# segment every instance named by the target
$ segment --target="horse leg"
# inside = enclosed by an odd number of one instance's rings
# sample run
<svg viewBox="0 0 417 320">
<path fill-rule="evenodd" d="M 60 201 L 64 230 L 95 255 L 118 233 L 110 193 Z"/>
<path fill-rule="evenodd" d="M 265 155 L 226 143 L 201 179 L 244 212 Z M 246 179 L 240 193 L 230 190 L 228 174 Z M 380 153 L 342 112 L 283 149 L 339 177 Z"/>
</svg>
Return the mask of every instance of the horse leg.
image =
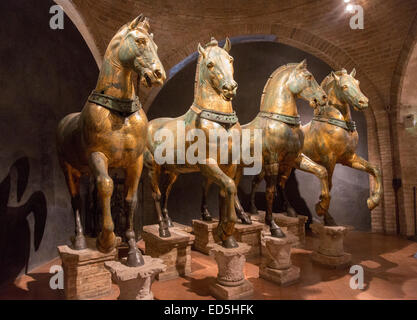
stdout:
<svg viewBox="0 0 417 320">
<path fill-rule="evenodd" d="M 160 174 L 161 168 L 154 161 L 151 166 L 148 167 L 149 171 L 149 175 L 152 192 L 152 196 L 154 200 L 155 208 L 157 213 L 159 226 L 159 233 L 160 237 L 166 238 L 171 236 L 169 229 L 163 217 L 161 206 L 161 194 L 159 186 Z"/>
<path fill-rule="evenodd" d="M 136 239 L 134 229 L 133 227 L 134 223 L 134 216 L 137 206 L 137 191 L 142 171 L 143 165 L 143 156 L 140 156 L 134 165 L 126 169 L 125 190 L 125 212 L 127 213 L 128 221 L 126 233 L 126 237 L 128 242 L 129 248 L 127 259 L 127 265 L 130 267 L 134 267 L 143 265 L 144 261 L 141 253 L 138 249 L 136 243 Z"/>
<path fill-rule="evenodd" d="M 102 223 L 103 221 L 102 230 L 97 239 L 97 247 L 99 251 L 107 253 L 113 250 L 116 246 L 116 237 L 114 233 L 114 225 L 111 214 L 111 198 L 113 191 L 113 181 L 108 174 L 108 159 L 102 152 L 93 152 L 89 158 L 89 163 L 91 171 L 95 178 L 98 195 L 98 198 L 102 212 Z"/>
<path fill-rule="evenodd" d="M 373 210 L 380 202 L 383 191 L 382 182 L 382 178 L 381 173 L 378 167 L 370 163 L 356 154 L 353 154 L 351 158 L 347 162 L 343 164 L 355 169 L 366 172 L 374 177 L 376 182 L 375 188 L 370 196 L 367 200 L 367 205 L 370 210 Z"/>
<path fill-rule="evenodd" d="M 168 228 L 173 227 L 173 224 L 171 219 L 168 214 L 168 199 L 173 186 L 176 181 L 178 177 L 177 173 L 169 172 L 169 179 L 167 183 L 167 185 L 165 189 L 165 194 L 163 203 L 163 207 L 162 214 L 163 212 L 163 217 Z"/>
<path fill-rule="evenodd" d="M 81 221 L 80 214 L 81 207 L 80 186 L 80 181 L 81 173 L 69 164 L 63 161 L 62 166 L 64 170 L 66 182 L 71 196 L 71 203 L 74 215 L 75 223 L 75 236 L 73 244 L 75 250 L 79 250 L 86 249 L 87 245 Z"/>
<path fill-rule="evenodd" d="M 278 170 L 275 172 L 270 172 L 266 173 L 265 177 L 266 183 L 266 193 L 265 191 L 266 203 L 265 222 L 270 228 L 271 236 L 274 237 L 281 238 L 286 237 L 284 233 L 281 229 L 276 223 L 273 218 L 273 213 L 272 215 L 274 198 L 276 192 L 277 176 Z"/>
<path fill-rule="evenodd" d="M 279 169 L 283 171 L 280 174 L 279 178 L 278 193 L 279 197 L 283 200 L 287 215 L 287 216 L 292 217 L 297 217 L 298 215 L 296 211 L 292 206 L 287 197 L 285 190 L 285 186 L 293 168 L 289 167 L 284 167 Z"/>
<path fill-rule="evenodd" d="M 244 210 L 241 204 L 239 199 L 238 194 L 236 194 L 235 199 L 235 205 L 236 213 L 237 217 L 241 220 L 242 224 L 246 224 L 248 225 L 252 224 L 251 218 L 250 217 Z M 234 180 L 236 188 L 238 187 L 242 174 L 242 168 L 238 166 Z"/>
<path fill-rule="evenodd" d="M 320 201 L 315 205 L 316 213 L 320 216 L 324 216 L 328 211 L 330 200 L 329 188 L 328 179 L 328 175 L 327 171 L 323 166 L 319 165 L 303 154 L 301 153 L 295 161 L 295 165 L 297 169 L 314 174 L 320 180 L 321 184 L 321 190 Z"/>
<path fill-rule="evenodd" d="M 265 172 L 263 170 L 261 173 L 253 178 L 251 186 L 250 201 L 250 212 L 255 215 L 259 213 L 258 212 L 255 201 L 256 190 L 259 184 L 261 183 L 265 176 Z"/>
<path fill-rule="evenodd" d="M 212 183 L 208 178 L 204 178 L 203 184 L 201 209 L 202 219 L 203 221 L 207 221 L 208 222 L 213 221 L 213 219 L 208 209 L 207 201 L 208 193 L 210 189 Z"/>
<path fill-rule="evenodd" d="M 326 168 L 328 176 L 328 180 L 329 192 L 331 191 L 332 187 L 332 178 L 335 166 L 335 163 L 329 164 Z M 325 227 L 326 226 L 336 226 L 338 225 L 334 219 L 330 214 L 328 210 L 327 211 L 325 214 L 323 219 Z"/>
<path fill-rule="evenodd" d="M 206 161 L 207 164 L 200 164 L 200 171 L 206 178 L 211 180 L 220 187 L 220 206 L 219 210 L 220 216 L 220 221 L 217 228 L 217 233 L 222 241 L 222 245 L 226 248 L 235 248 L 239 246 L 233 236 L 234 228 L 237 219 L 234 204 L 234 198 L 236 195 L 236 187 L 233 179 L 223 172 L 215 162 L 211 161 Z M 234 173 L 230 176 L 234 176 L 235 172 Z"/>
</svg>

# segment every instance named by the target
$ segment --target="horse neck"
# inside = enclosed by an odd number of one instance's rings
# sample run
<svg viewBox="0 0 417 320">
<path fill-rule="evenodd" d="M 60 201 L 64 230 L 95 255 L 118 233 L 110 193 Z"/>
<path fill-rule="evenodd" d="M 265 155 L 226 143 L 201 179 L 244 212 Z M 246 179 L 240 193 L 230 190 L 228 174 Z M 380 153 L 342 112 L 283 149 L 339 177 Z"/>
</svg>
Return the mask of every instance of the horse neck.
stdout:
<svg viewBox="0 0 417 320">
<path fill-rule="evenodd" d="M 194 104 L 204 109 L 222 112 L 227 113 L 232 113 L 233 109 L 232 102 L 224 100 L 207 81 L 201 79 L 200 68 L 200 58 L 197 66 L 195 82 L 194 99 Z"/>
<path fill-rule="evenodd" d="M 275 113 L 278 113 L 291 116 L 298 116 L 298 112 L 296 103 L 294 95 L 289 89 L 286 84 L 289 74 L 290 73 L 282 74 L 283 73 L 275 75 L 273 74 L 265 86 L 263 95 L 261 99 L 260 111 Z"/>
<path fill-rule="evenodd" d="M 122 66 L 120 62 L 116 56 L 117 52 L 112 44 L 113 39 L 106 52 L 97 83 L 95 91 L 121 99 L 134 99 L 136 95 L 133 80 L 133 71 Z"/>
<path fill-rule="evenodd" d="M 333 85 L 331 85 L 327 90 L 325 89 L 326 93 L 328 97 L 328 104 L 321 110 L 320 114 L 328 117 L 346 121 L 351 121 L 352 119 L 350 110 L 349 105 L 342 101 L 338 98 Z"/>
</svg>

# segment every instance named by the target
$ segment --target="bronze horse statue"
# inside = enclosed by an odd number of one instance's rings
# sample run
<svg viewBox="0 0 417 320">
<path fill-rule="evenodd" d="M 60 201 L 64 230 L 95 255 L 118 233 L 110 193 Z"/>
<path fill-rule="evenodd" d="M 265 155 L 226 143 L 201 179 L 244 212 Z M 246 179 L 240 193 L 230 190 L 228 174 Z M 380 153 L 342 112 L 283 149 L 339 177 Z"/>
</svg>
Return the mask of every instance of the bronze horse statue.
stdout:
<svg viewBox="0 0 417 320">
<path fill-rule="evenodd" d="M 134 78 L 135 72 L 140 78 L 140 83 L 147 87 L 162 85 L 166 77 L 164 69 L 157 54 L 157 47 L 153 40 L 153 35 L 149 33 L 149 24 L 147 19 L 141 15 L 121 28 L 110 42 L 106 51 L 95 90 L 91 94 L 81 112 L 67 115 L 58 125 L 57 136 L 57 147 L 60 164 L 64 172 L 70 195 L 75 218 L 75 230 L 74 249 L 79 250 L 86 248 L 86 242 L 80 218 L 81 199 L 80 194 L 80 176 L 91 174 L 95 179 L 99 204 L 102 211 L 102 229 L 97 239 L 97 249 L 102 252 L 109 252 L 117 245 L 110 205 L 113 188 L 113 181 L 109 174 L 109 168 L 122 168 L 125 172 L 125 211 L 128 216 L 128 224 L 126 234 L 129 246 L 128 261 L 129 266 L 143 265 L 143 259 L 137 247 L 133 227 L 133 218 L 137 203 L 137 190 L 143 166 L 143 152 L 145 148 L 148 122 L 135 91 Z"/>
<path fill-rule="evenodd" d="M 272 218 L 272 208 L 277 181 L 282 185 L 286 183 L 287 175 L 295 167 L 315 175 L 321 180 L 321 194 L 320 201 L 316 206 L 316 210 L 319 215 L 323 215 L 327 211 L 330 199 L 326 171 L 323 167 L 315 163 L 300 151 L 303 146 L 304 136 L 300 126 L 300 122 L 295 99 L 301 98 L 309 102 L 311 107 L 323 106 L 327 100 L 326 94 L 318 84 L 313 76 L 307 69 L 306 60 L 299 63 L 288 64 L 280 67 L 272 73 L 264 88 L 260 104 L 260 111 L 254 120 L 246 125 L 242 125 L 242 130 L 249 129 L 252 134 L 256 128 L 262 130 L 262 172 L 253 179 L 251 194 L 251 203 L 255 210 L 254 197 L 256 186 L 265 178 L 267 183 L 266 190 L 267 207 L 265 221 L 269 225 L 272 237 L 284 237 L 285 235 Z M 211 219 L 205 202 L 210 185 L 207 181 L 204 186 L 202 210 L 203 210 L 203 219 L 207 220 Z M 238 167 L 235 181 L 238 186 L 242 173 L 244 164 L 242 160 Z M 236 196 L 236 210 L 244 212 L 239 200 Z M 250 147 L 252 151 L 254 140 L 252 137 Z M 246 223 L 250 223 L 250 219 L 248 215 Z"/>
<path fill-rule="evenodd" d="M 226 248 L 238 247 L 236 240 L 232 237 L 234 226 L 237 219 L 234 206 L 234 201 L 236 194 L 236 187 L 233 179 L 236 171 L 236 165 L 230 160 L 233 144 L 229 141 L 220 146 L 217 142 L 209 138 L 211 134 L 235 132 L 240 135 L 240 126 L 232 105 L 232 100 L 236 94 L 237 84 L 233 77 L 233 57 L 228 53 L 232 47 L 228 38 L 223 48 L 219 47 L 217 42 L 213 37 L 204 49 L 199 43 L 198 47 L 199 55 L 196 72 L 194 94 L 194 100 L 189 110 L 183 115 L 177 118 L 158 118 L 149 122 L 147 149 L 145 153 L 145 164 L 148 169 L 159 223 L 159 232 L 161 237 L 169 237 L 171 222 L 166 205 L 167 197 L 165 199 L 164 210 L 161 209 L 161 200 L 160 179 L 162 174 L 167 173 L 169 178 L 169 191 L 179 174 L 199 171 L 207 179 L 214 182 L 220 187 L 219 208 L 221 219 L 216 233 Z M 161 144 L 154 137 L 164 131 L 172 132 L 174 145 L 171 149 L 174 159 L 169 163 L 160 161 L 155 153 Z M 182 150 L 183 154 L 195 153 L 189 139 L 183 142 L 177 142 L 183 137 L 188 136 L 198 128 L 203 137 L 198 137 L 198 141 L 202 143 L 204 150 L 198 149 L 198 155 L 202 157 L 202 161 L 189 161 L 189 157 L 181 160 L 178 152 Z M 227 153 L 227 161 L 222 162 L 220 148 Z M 183 125 L 184 133 L 177 129 Z M 214 154 L 209 150 L 215 150 Z"/>
<path fill-rule="evenodd" d="M 332 178 L 335 166 L 338 163 L 359 170 L 364 171 L 373 176 L 376 182 L 375 188 L 367 201 L 367 206 L 372 211 L 380 202 L 383 191 L 381 173 L 378 167 L 370 163 L 356 154 L 358 142 L 358 134 L 355 123 L 352 119 L 350 109 L 351 105 L 356 111 L 364 111 L 368 106 L 368 98 L 361 92 L 359 80 L 355 79 L 356 71 L 354 68 L 349 75 L 345 69 L 340 70 L 342 71 L 333 72 L 324 79 L 321 85 L 329 97 L 328 104 L 315 109 L 313 120 L 307 124 L 302 129 L 305 136 L 305 140 L 303 148 L 303 152 L 314 161 L 322 165 L 327 169 L 328 175 L 329 191 L 332 186 Z M 325 225 L 336 225 L 336 223 L 330 214 L 327 212 L 324 218 Z M 288 211 L 296 212 L 286 199 Z"/>
</svg>

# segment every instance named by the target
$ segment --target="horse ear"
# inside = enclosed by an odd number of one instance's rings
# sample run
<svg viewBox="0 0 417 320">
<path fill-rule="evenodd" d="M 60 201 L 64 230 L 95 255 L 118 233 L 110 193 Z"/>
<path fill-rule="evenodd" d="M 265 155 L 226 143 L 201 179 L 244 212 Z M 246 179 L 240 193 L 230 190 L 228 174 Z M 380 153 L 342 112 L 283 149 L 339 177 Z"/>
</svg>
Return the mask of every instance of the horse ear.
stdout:
<svg viewBox="0 0 417 320">
<path fill-rule="evenodd" d="M 224 45 L 223 48 L 226 52 L 230 52 L 231 48 L 231 42 L 229 38 L 227 37 L 226 36 L 226 40 Z"/>
<path fill-rule="evenodd" d="M 356 69 L 354 67 L 350 74 L 351 77 L 355 78 L 356 73 Z"/>
<path fill-rule="evenodd" d="M 201 54 L 203 58 L 206 58 L 206 52 L 204 48 L 202 47 L 200 43 L 198 45 L 198 50 L 200 54 Z"/>
<path fill-rule="evenodd" d="M 297 65 L 296 69 L 298 70 L 302 70 L 307 68 L 307 62 L 305 58 L 304 60 Z"/>
<path fill-rule="evenodd" d="M 130 23 L 129 28 L 129 29 L 134 30 L 143 19 L 144 17 L 142 13 Z"/>
<path fill-rule="evenodd" d="M 335 74 L 332 70 L 331 75 L 339 84 L 340 78 L 337 74 L 336 76 L 336 72 Z"/>
</svg>

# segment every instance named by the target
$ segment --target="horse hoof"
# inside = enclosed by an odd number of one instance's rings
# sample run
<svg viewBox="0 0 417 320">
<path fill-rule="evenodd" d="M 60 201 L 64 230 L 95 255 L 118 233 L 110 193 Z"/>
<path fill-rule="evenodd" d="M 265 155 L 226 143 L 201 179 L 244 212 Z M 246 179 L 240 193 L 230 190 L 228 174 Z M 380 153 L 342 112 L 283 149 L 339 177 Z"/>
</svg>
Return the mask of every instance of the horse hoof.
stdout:
<svg viewBox="0 0 417 320">
<path fill-rule="evenodd" d="M 202 220 L 208 222 L 214 221 L 213 220 L 213 219 L 209 212 L 207 211 L 206 211 L 202 213 Z"/>
<path fill-rule="evenodd" d="M 246 213 L 242 213 L 241 217 L 240 217 L 242 224 L 251 225 L 252 223 L 251 217 L 247 214 Z"/>
<path fill-rule="evenodd" d="M 257 215 L 258 213 L 258 211 L 256 207 L 254 206 L 252 206 L 250 210 L 250 213 L 254 215 Z"/>
<path fill-rule="evenodd" d="M 270 229 L 271 235 L 273 237 L 278 238 L 282 238 L 286 237 L 285 233 L 283 232 L 281 228 L 276 228 L 278 229 Z"/>
<path fill-rule="evenodd" d="M 166 224 L 168 228 L 170 228 L 174 227 L 173 223 L 170 217 L 169 216 L 164 219 Z"/>
<path fill-rule="evenodd" d="M 315 210 L 318 216 L 322 216 L 326 214 L 327 210 L 322 207 L 320 202 L 315 205 Z"/>
<path fill-rule="evenodd" d="M 327 214 L 325 215 L 323 221 L 324 219 L 324 225 L 327 226 L 338 226 L 336 222 L 333 218 L 329 213 L 325 213 Z"/>
<path fill-rule="evenodd" d="M 75 250 L 82 250 L 87 248 L 87 244 L 86 239 L 84 235 L 77 235 L 73 241 L 73 246 Z"/>
<path fill-rule="evenodd" d="M 144 261 L 143 257 L 141 253 L 138 249 L 133 249 L 135 250 L 131 250 L 128 252 L 127 261 L 127 266 L 132 267 L 136 267 L 144 265 Z"/>
<path fill-rule="evenodd" d="M 231 236 L 226 239 L 222 241 L 222 246 L 225 248 L 229 249 L 233 248 L 237 248 L 238 247 L 238 243 L 236 241 L 233 236 Z"/>
<path fill-rule="evenodd" d="M 161 238 L 166 238 L 171 237 L 171 236 L 170 232 L 168 228 L 161 228 L 160 226 L 159 230 L 159 234 Z"/>
<path fill-rule="evenodd" d="M 108 253 L 112 251 L 116 246 L 117 245 L 116 241 L 116 237 L 113 231 L 106 236 L 104 236 L 102 232 L 101 232 L 98 237 L 96 243 L 97 248 L 100 252 L 104 253 Z"/>
<path fill-rule="evenodd" d="M 375 201 L 374 199 L 370 198 L 368 198 L 367 201 L 367 205 L 369 209 L 369 210 L 373 210 L 379 203 L 379 201 Z"/>
<path fill-rule="evenodd" d="M 287 216 L 290 217 L 297 217 L 298 215 L 296 211 L 295 212 L 294 208 L 290 207 L 292 208 L 287 208 L 286 213 L 287 211 Z"/>
</svg>

